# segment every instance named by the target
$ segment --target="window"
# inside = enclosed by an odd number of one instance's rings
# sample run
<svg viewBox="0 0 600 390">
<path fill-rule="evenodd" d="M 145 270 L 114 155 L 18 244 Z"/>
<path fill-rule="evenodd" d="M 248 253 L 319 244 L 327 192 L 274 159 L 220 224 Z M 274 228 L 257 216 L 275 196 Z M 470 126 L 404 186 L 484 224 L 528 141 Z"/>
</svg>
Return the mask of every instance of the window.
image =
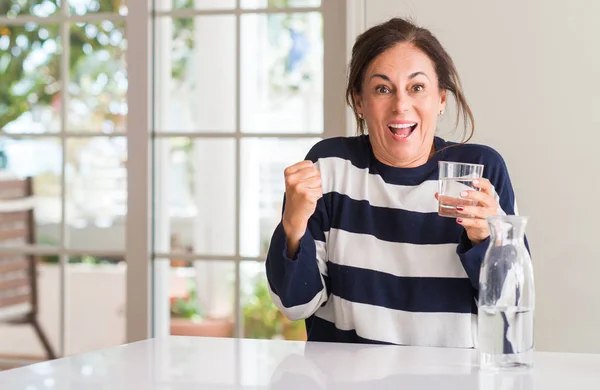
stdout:
<svg viewBox="0 0 600 390">
<path fill-rule="evenodd" d="M 20 254 L 31 253 L 37 256 L 39 321 L 57 355 L 67 355 L 120 344 L 125 341 L 125 231 L 127 211 L 127 161 L 128 67 L 125 59 L 128 42 L 126 35 L 127 3 L 123 0 L 26 0 L 0 2 L 0 179 L 0 183 L 11 178 L 33 177 L 34 225 L 32 242 L 1 240 L 2 250 Z M 38 357 L 44 355 L 41 345 L 27 326 L 1 326 L 3 338 L 0 354 Z"/>
<path fill-rule="evenodd" d="M 338 88 L 339 103 L 343 106 L 343 87 L 326 83 L 326 71 L 325 46 L 345 39 L 343 35 L 331 36 L 324 33 L 328 15 L 336 11 L 332 5 L 327 8 L 318 0 L 245 0 L 239 1 L 205 0 L 156 4 L 155 29 L 154 122 L 154 230 L 156 279 L 155 290 L 155 334 L 192 334 L 270 338 L 274 337 L 303 338 L 303 323 L 289 323 L 275 308 L 268 293 L 264 269 L 264 261 L 270 238 L 281 216 L 284 187 L 283 169 L 303 159 L 311 146 L 326 136 L 345 135 L 343 112 L 336 119 L 339 127 L 325 131 L 325 123 L 335 116 L 325 111 L 325 88 Z M 344 45 L 340 45 L 342 60 L 338 72 L 344 72 Z"/>
<path fill-rule="evenodd" d="M 254 337 L 295 337 L 296 325 L 283 322 L 266 294 L 264 259 L 270 235 L 280 218 L 283 190 L 283 168 L 301 159 L 317 140 L 346 133 L 343 96 L 345 72 L 345 2 L 310 0 L 27 0 L 0 3 L 0 178 L 33 177 L 34 206 L 34 242 L 0 241 L 4 252 L 38 256 L 39 319 L 59 356 L 121 344 L 151 336 L 170 333 L 172 319 L 204 318 L 203 324 L 230 335 Z M 6 342 L 0 346 L 0 354 L 41 356 L 44 351 L 28 331 L 0 324 Z"/>
</svg>

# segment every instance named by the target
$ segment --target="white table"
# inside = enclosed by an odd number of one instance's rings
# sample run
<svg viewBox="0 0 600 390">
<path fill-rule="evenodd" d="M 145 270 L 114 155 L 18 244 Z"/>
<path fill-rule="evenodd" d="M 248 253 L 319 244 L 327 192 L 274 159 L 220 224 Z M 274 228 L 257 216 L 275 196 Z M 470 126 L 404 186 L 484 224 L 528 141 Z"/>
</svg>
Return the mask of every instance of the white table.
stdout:
<svg viewBox="0 0 600 390">
<path fill-rule="evenodd" d="M 99 390 L 142 389 L 162 390 L 231 389 L 274 389 L 297 390 L 324 389 L 433 389 L 527 390 L 536 389 L 551 390 L 600 389 L 600 355 L 552 353 L 536 353 L 535 366 L 532 370 L 496 374 L 482 372 L 478 369 L 476 352 L 472 350 L 433 348 L 357 345 L 328 343 L 310 343 L 264 340 L 170 337 L 162 339 L 154 339 L 24 367 L 0 373 L 0 389 L 38 390 L 47 389 Z"/>
</svg>

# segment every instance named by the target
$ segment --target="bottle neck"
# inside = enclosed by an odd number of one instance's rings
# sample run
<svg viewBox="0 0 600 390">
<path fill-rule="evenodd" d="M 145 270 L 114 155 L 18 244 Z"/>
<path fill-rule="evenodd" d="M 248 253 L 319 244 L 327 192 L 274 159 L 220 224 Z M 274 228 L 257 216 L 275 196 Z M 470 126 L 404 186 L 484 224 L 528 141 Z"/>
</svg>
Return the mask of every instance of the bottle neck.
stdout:
<svg viewBox="0 0 600 390">
<path fill-rule="evenodd" d="M 518 224 L 502 222 L 502 223 L 491 224 L 490 235 L 490 239 L 491 245 L 497 246 L 512 245 L 524 245 L 525 228 L 525 224 Z"/>
</svg>

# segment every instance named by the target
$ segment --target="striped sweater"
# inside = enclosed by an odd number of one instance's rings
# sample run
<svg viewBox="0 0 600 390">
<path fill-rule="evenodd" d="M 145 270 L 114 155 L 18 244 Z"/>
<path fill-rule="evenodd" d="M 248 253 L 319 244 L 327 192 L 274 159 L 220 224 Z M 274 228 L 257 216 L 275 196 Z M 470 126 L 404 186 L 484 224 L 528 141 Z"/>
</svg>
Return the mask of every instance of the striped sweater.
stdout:
<svg viewBox="0 0 600 390">
<path fill-rule="evenodd" d="M 287 258 L 286 237 L 281 222 L 274 230 L 266 260 L 266 272 L 272 299 L 285 316 L 293 320 L 306 319 L 308 341 L 354 342 L 473 348 L 477 343 L 477 293 L 480 267 L 490 239 L 473 246 L 462 227 L 453 218 L 438 217 L 435 193 L 438 187 L 438 160 L 485 164 L 484 177 L 492 182 L 503 213 L 516 214 L 515 198 L 505 163 L 500 155 L 489 147 L 474 144 L 456 145 L 437 137 L 433 141 L 437 153 L 424 165 L 414 168 L 399 168 L 388 166 L 378 161 L 373 154 L 368 135 L 326 139 L 316 144 L 306 156 L 321 171 L 323 192 L 294 259 Z"/>
</svg>

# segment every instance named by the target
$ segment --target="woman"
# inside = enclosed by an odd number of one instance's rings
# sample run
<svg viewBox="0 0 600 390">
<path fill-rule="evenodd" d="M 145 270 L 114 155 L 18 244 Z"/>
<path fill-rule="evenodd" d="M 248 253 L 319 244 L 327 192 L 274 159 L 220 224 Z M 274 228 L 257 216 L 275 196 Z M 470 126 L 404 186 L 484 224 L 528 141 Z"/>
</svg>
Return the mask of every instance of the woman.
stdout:
<svg viewBox="0 0 600 390">
<path fill-rule="evenodd" d="M 353 48 L 346 97 L 358 121 L 359 136 L 323 140 L 311 149 L 306 159 L 287 168 L 284 173 L 286 188 L 283 216 L 273 235 L 266 261 L 266 269 L 273 300 L 281 311 L 291 320 L 305 319 L 309 341 L 357 342 L 476 348 L 477 337 L 476 320 L 479 271 L 489 240 L 489 231 L 484 217 L 501 213 L 516 214 L 515 199 L 506 166 L 501 156 L 489 147 L 465 143 L 474 135 L 473 116 L 464 96 L 454 64 L 437 39 L 427 30 L 401 19 L 393 19 L 367 31 L 358 37 Z M 484 178 L 473 183 L 481 191 L 469 191 L 462 196 L 476 201 L 476 206 L 457 206 L 457 211 L 465 216 L 456 219 L 440 217 L 437 213 L 437 195 L 438 163 L 443 160 L 485 164 Z M 458 145 L 434 136 L 438 118 L 445 110 L 448 92 L 453 95 L 465 120 L 466 140 Z"/>
</svg>

